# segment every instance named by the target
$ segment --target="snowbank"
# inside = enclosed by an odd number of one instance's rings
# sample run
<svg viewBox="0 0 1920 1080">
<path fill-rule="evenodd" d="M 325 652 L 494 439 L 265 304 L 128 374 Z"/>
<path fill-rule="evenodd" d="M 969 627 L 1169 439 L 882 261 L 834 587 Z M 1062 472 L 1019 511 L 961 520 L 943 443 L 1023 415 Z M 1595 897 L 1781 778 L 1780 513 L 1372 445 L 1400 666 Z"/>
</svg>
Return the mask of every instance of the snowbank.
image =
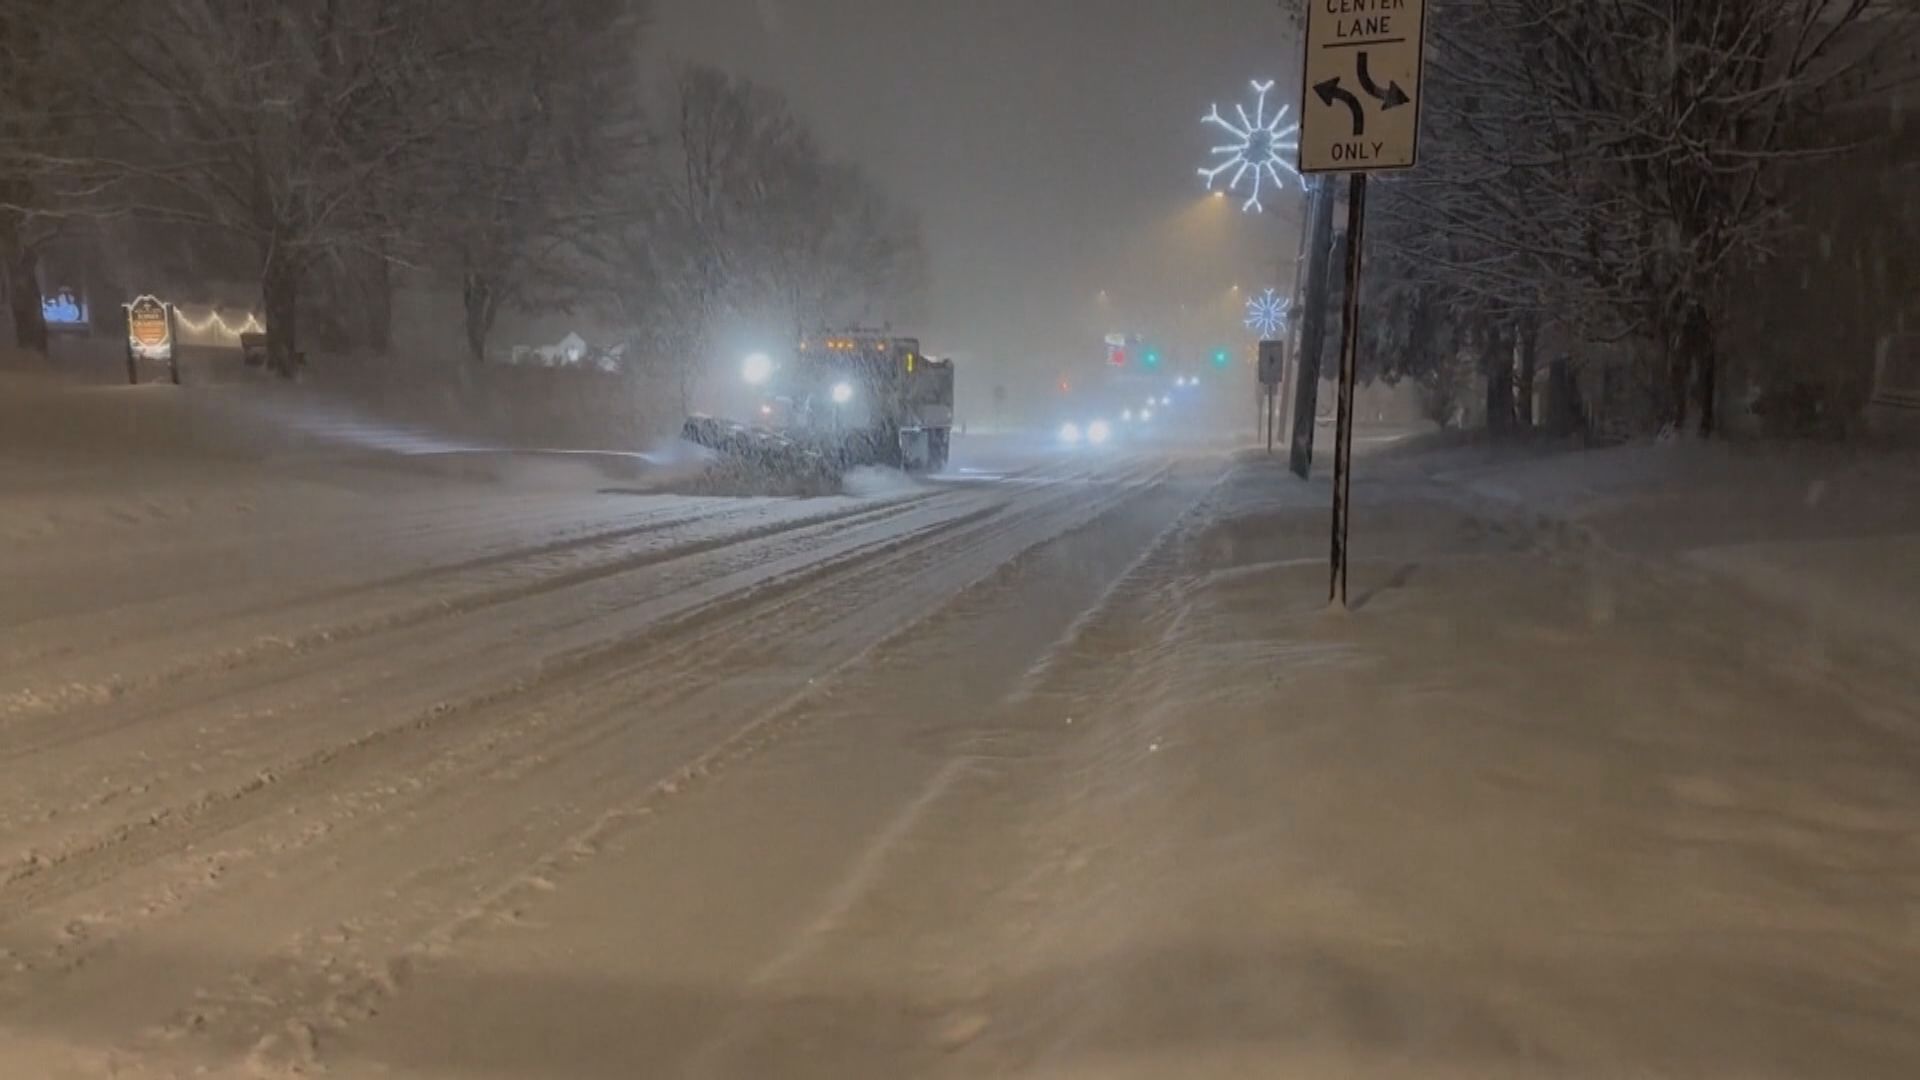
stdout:
<svg viewBox="0 0 1920 1080">
<path fill-rule="evenodd" d="M 1763 618 L 1718 587 L 1652 580 L 1625 564 L 1542 550 L 1514 526 L 1418 485 L 1372 477 L 1357 485 L 1356 613 L 1326 612 L 1323 488 L 1303 489 L 1274 469 L 1247 465 L 1133 590 L 1083 632 L 1035 710 L 1081 734 L 1055 768 L 1066 792 L 1036 816 L 1034 848 L 1061 853 L 1045 909 L 1025 912 L 1015 971 L 1050 987 L 1020 1018 L 1051 1033 L 1030 1076 L 1912 1076 L 1920 1065 L 1920 941 L 1912 934 L 1920 803 L 1910 780 L 1911 746 L 1863 717 L 1867 703 L 1913 699 L 1906 677 L 1858 670 L 1837 685 L 1776 654 Z"/>
<path fill-rule="evenodd" d="M 1717 576 L 1798 615 L 1810 630 L 1920 651 L 1920 454 L 1908 452 L 1867 452 L 1814 444 L 1730 444 L 1649 443 L 1600 452 L 1541 456 L 1440 472 L 1438 478 L 1481 497 L 1574 525 L 1589 539 L 1618 552 L 1676 563 Z"/>
<path fill-rule="evenodd" d="M 178 538 L 181 530 L 230 536 L 271 523 L 348 510 L 366 498 L 474 483 L 544 491 L 587 491 L 634 483 L 639 476 L 673 476 L 674 455 L 563 449 L 511 449 L 499 442 L 470 439 L 430 425 L 398 422 L 362 405 L 312 387 L 268 381 L 210 385 L 83 386 L 41 375 L 0 375 L 0 542 L 58 541 L 69 536 L 108 545 L 139 535 L 149 544 Z"/>
</svg>

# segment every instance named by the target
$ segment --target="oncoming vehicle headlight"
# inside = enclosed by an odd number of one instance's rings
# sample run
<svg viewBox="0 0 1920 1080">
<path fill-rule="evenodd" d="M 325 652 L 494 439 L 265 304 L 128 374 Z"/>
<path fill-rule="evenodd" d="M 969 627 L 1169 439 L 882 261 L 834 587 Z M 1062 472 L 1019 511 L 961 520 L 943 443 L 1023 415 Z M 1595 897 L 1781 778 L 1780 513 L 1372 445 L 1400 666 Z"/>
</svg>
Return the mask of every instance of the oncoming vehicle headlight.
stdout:
<svg viewBox="0 0 1920 1080">
<path fill-rule="evenodd" d="M 769 381 L 773 373 L 773 361 L 766 353 L 755 353 L 745 359 L 742 372 L 744 380 L 750 385 L 763 385 Z"/>
<path fill-rule="evenodd" d="M 838 405 L 848 404 L 853 399 L 854 391 L 852 384 L 845 382 L 835 384 L 831 391 L 831 396 L 834 403 Z"/>
<path fill-rule="evenodd" d="M 1082 431 L 1078 424 L 1071 422 L 1065 422 L 1059 430 L 1058 437 L 1063 444 L 1070 445 L 1075 445 L 1082 441 Z"/>
<path fill-rule="evenodd" d="M 1087 440 L 1094 445 L 1107 443 L 1111 435 L 1111 428 L 1106 420 L 1094 420 L 1088 427 L 1086 431 Z"/>
</svg>

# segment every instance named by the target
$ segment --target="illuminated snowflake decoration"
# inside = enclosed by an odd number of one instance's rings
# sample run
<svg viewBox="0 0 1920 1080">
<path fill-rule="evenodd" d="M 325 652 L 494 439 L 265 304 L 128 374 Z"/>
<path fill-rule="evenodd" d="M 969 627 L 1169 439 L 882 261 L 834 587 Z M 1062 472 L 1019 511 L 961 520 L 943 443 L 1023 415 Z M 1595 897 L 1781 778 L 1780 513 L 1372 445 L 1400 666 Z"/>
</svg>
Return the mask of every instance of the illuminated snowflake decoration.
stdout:
<svg viewBox="0 0 1920 1080">
<path fill-rule="evenodd" d="M 1289 176 L 1298 182 L 1298 173 L 1283 155 L 1297 151 L 1298 123 L 1286 123 L 1290 108 L 1282 104 L 1269 119 L 1267 95 L 1275 85 L 1273 81 L 1251 83 L 1256 95 L 1252 115 L 1243 104 L 1234 106 L 1238 124 L 1223 116 L 1216 103 L 1202 121 L 1229 134 L 1233 140 L 1210 150 L 1215 164 L 1198 170 L 1211 192 L 1224 177 L 1225 191 L 1237 192 L 1246 180 L 1251 182 L 1249 199 L 1243 204 L 1243 212 L 1262 212 L 1261 195 L 1269 183 L 1276 188 L 1285 188 Z"/>
<path fill-rule="evenodd" d="M 1260 334 L 1264 341 L 1274 339 L 1286 324 L 1291 301 L 1278 295 L 1274 289 L 1267 289 L 1265 293 L 1249 300 L 1247 304 L 1248 314 L 1245 325 Z"/>
</svg>

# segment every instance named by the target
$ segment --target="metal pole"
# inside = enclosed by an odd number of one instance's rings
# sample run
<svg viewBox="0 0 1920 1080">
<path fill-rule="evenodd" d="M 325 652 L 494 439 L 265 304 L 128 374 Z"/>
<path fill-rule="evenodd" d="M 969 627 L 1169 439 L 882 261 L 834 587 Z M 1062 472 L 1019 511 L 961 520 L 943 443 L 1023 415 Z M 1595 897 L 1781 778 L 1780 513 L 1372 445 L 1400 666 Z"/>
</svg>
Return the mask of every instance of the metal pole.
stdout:
<svg viewBox="0 0 1920 1080">
<path fill-rule="evenodd" d="M 170 302 L 166 307 L 166 312 L 169 340 L 169 353 L 168 364 L 171 383 L 176 386 L 180 385 L 179 356 L 180 343 L 177 331 L 176 309 Z"/>
<path fill-rule="evenodd" d="M 1356 173 L 1350 179 L 1340 375 L 1338 393 L 1332 539 L 1332 573 L 1330 602 L 1344 610 L 1348 605 L 1349 527 L 1354 399 L 1357 376 L 1357 342 L 1367 173 Z"/>
<path fill-rule="evenodd" d="M 1276 411 L 1277 439 L 1291 444 L 1291 433 L 1285 410 L 1285 403 L 1292 400 L 1292 386 L 1298 362 L 1298 348 L 1292 343 L 1298 340 L 1296 336 L 1289 334 L 1289 344 L 1282 372 L 1282 377 L 1276 393 Z"/>
<path fill-rule="evenodd" d="M 1301 479 L 1309 478 L 1316 427 L 1318 385 L 1323 371 L 1322 356 L 1330 273 L 1335 197 L 1332 176 L 1317 176 L 1310 202 L 1309 238 L 1302 308 L 1299 322 L 1301 343 L 1295 368 L 1291 468 Z"/>
</svg>

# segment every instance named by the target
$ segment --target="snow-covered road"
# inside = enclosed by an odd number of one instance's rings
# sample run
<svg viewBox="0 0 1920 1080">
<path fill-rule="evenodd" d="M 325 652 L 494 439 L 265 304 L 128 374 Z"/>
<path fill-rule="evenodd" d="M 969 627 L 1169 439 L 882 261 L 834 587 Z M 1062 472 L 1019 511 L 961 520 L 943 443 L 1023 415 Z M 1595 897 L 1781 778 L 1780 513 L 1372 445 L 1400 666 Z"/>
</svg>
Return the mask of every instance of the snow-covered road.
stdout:
<svg viewBox="0 0 1920 1080">
<path fill-rule="evenodd" d="M 8 1075 L 56 1076 L 230 1065 L 244 1070 L 312 1065 L 317 1034 L 371 1011 L 412 957 L 474 920 L 499 917 L 501 898 L 631 816 L 647 813 L 768 740 L 811 703 L 839 694 L 849 667 L 885 643 L 926 633 L 957 602 L 1028 558 L 1063 559 L 1045 595 L 1007 596 L 1026 647 L 1004 656 L 1017 669 L 1056 635 L 1204 488 L 1213 465 L 1121 455 L 1017 459 L 945 482 L 896 486 L 866 498 L 738 499 L 405 482 L 243 523 L 184 515 L 163 529 L 54 528 L 16 542 L 0 583 L 0 846 L 0 1028 Z M 946 636 L 925 673 L 926 702 L 985 689 L 995 641 Z"/>
<path fill-rule="evenodd" d="M 1567 491 L 1580 457 L 1461 469 L 1448 455 L 1378 451 L 1356 486 L 1355 613 L 1324 610 L 1327 483 L 1301 485 L 1260 455 L 1043 453 L 1002 447 L 935 483 L 869 483 L 858 496 L 789 499 L 664 497 L 563 467 L 481 482 L 334 463 L 158 466 L 127 519 L 80 486 L 46 512 L 44 480 L 0 485 L 16 530 L 0 583 L 0 1077 L 584 1077 L 1911 1076 L 1920 1065 L 1920 796 L 1916 682 L 1903 661 L 1698 572 L 1692 546 L 1648 543 L 1630 489 L 1581 521 L 1520 487 Z M 1872 475 L 1829 486 L 1874 512 L 1875 550 L 1911 543 Z M 1730 503 L 1713 513 L 1712 551 L 1744 538 Z"/>
</svg>

